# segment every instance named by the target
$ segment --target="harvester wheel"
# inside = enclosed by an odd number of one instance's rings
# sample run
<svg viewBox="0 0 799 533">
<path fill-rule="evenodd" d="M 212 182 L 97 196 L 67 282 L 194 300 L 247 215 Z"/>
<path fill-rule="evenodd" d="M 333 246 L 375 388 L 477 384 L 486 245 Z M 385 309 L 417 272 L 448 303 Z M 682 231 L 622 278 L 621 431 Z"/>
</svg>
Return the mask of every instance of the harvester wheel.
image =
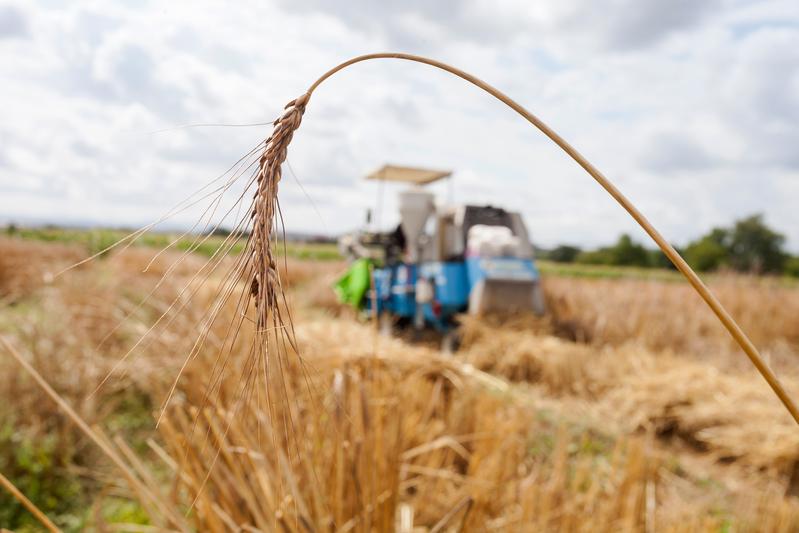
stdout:
<svg viewBox="0 0 799 533">
<path fill-rule="evenodd" d="M 460 347 L 461 341 L 461 337 L 459 329 L 452 329 L 442 335 L 441 348 L 442 353 L 447 354 L 454 354 Z"/>
<path fill-rule="evenodd" d="M 393 317 L 387 312 L 383 312 L 378 316 L 379 324 L 379 331 L 380 335 L 386 337 L 390 337 L 393 335 L 394 325 Z"/>
<path fill-rule="evenodd" d="M 546 308 L 543 290 L 540 283 L 536 283 L 533 289 L 532 295 L 532 299 L 533 311 L 536 315 L 541 316 L 545 314 Z"/>
</svg>

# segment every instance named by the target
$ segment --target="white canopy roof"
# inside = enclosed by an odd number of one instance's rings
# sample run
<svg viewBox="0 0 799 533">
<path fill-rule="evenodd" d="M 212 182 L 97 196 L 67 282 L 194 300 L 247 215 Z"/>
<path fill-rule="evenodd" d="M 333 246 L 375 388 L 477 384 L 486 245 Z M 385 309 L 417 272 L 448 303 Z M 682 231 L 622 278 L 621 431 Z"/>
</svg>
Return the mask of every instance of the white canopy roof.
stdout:
<svg viewBox="0 0 799 533">
<path fill-rule="evenodd" d="M 451 175 L 453 171 L 445 171 L 417 168 L 388 165 L 384 166 L 368 175 L 365 179 L 402 182 L 420 185 L 428 184 Z"/>
</svg>

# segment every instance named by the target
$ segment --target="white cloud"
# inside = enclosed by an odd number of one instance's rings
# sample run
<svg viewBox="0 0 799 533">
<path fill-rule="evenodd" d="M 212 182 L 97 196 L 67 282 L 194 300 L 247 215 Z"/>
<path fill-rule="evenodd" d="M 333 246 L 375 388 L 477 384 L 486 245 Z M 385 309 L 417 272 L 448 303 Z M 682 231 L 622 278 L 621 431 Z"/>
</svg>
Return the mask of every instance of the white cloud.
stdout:
<svg viewBox="0 0 799 533">
<path fill-rule="evenodd" d="M 27 21 L 22 10 L 12 5 L 0 6 L 0 39 L 25 38 L 28 33 L 28 26 Z"/>
<path fill-rule="evenodd" d="M 310 1 L 219 5 L 212 2 L 39 4 L 0 4 L 0 97 L 5 104 L 0 129 L 0 219 L 84 220 L 127 225 L 150 221 L 221 172 L 268 134 L 270 128 L 181 128 L 152 132 L 188 123 L 246 123 L 270 121 L 319 74 L 341 60 L 362 53 L 392 49 L 433 55 L 477 74 L 519 100 L 558 130 L 634 199 L 670 240 L 681 243 L 715 225 L 760 210 L 799 250 L 799 231 L 793 208 L 799 198 L 799 8 L 794 1 L 686 1 L 539 2 L 473 0 L 466 2 L 324 2 Z M 388 61 L 357 65 L 326 82 L 314 96 L 288 156 L 314 206 L 286 171 L 282 201 L 290 230 L 336 232 L 361 223 L 366 207 L 375 205 L 377 190 L 359 178 L 385 161 L 455 169 L 453 196 L 458 201 L 489 201 L 523 210 L 536 240 L 545 245 L 566 241 L 587 244 L 609 242 L 623 230 L 642 236 L 633 223 L 572 161 L 515 115 L 475 89 L 426 66 Z M 189 225 L 202 211 L 194 208 L 175 219 Z M 383 221 L 392 221 L 393 197 L 384 200 Z"/>
</svg>

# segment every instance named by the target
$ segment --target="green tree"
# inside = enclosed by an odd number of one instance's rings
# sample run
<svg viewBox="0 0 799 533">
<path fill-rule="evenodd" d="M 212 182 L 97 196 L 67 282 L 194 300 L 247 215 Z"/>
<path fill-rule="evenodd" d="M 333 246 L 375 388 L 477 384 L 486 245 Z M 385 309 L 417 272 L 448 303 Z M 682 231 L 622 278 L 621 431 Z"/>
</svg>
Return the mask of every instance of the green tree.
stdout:
<svg viewBox="0 0 799 533">
<path fill-rule="evenodd" d="M 762 215 L 757 214 L 736 221 L 732 228 L 715 228 L 709 233 L 688 245 L 685 250 L 686 261 L 694 268 L 701 271 L 715 270 L 726 265 L 737 271 L 756 273 L 778 273 L 784 270 L 788 256 L 783 249 L 785 237 L 767 226 L 764 222 Z"/>
<path fill-rule="evenodd" d="M 623 234 L 614 246 L 610 248 L 614 266 L 615 265 L 638 266 L 645 267 L 650 265 L 649 256 L 648 252 L 640 243 L 634 242 L 629 235 Z"/>
<path fill-rule="evenodd" d="M 784 273 L 789 276 L 794 277 L 799 277 L 799 257 L 796 256 L 792 256 L 786 259 L 784 267 Z"/>
<path fill-rule="evenodd" d="M 650 256 L 650 252 L 640 244 L 633 241 L 629 235 L 623 234 L 613 246 L 600 248 L 596 250 L 581 252 L 577 257 L 577 262 L 587 264 L 596 264 L 620 266 L 635 266 L 646 267 L 651 265 Z"/>
<path fill-rule="evenodd" d="M 648 249 L 647 252 L 649 256 L 649 265 L 654 268 L 658 268 L 676 270 L 674 265 L 658 247 L 653 249 Z M 679 254 L 684 256 L 684 251 L 675 245 L 671 244 Z"/>
<path fill-rule="evenodd" d="M 567 245 L 559 245 L 550 251 L 547 255 L 548 259 L 555 262 L 566 263 L 574 262 L 579 254 L 581 253 L 581 249 L 575 246 Z"/>
<path fill-rule="evenodd" d="M 695 269 L 701 271 L 708 271 L 715 270 L 730 263 L 729 253 L 731 236 L 729 230 L 722 228 L 714 228 L 712 231 L 699 239 L 690 243 L 684 250 L 684 256 L 687 262 Z"/>
<path fill-rule="evenodd" d="M 613 265 L 614 258 L 608 247 L 604 247 L 596 250 L 590 250 L 581 252 L 576 258 L 576 263 L 599 265 Z"/>
<path fill-rule="evenodd" d="M 757 273 L 773 273 L 782 272 L 787 256 L 783 249 L 785 240 L 784 236 L 765 225 L 762 215 L 758 214 L 737 221 L 731 231 L 729 248 L 730 254 L 730 264 L 734 270 Z"/>
</svg>

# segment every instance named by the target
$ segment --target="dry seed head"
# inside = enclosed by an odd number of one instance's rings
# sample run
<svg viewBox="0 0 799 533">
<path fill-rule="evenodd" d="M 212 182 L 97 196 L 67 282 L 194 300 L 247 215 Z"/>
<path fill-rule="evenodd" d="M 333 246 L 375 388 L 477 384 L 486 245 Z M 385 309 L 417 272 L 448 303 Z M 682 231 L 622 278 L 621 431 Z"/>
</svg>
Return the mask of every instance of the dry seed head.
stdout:
<svg viewBox="0 0 799 533">
<path fill-rule="evenodd" d="M 280 167 L 287 157 L 287 150 L 295 131 L 300 125 L 310 94 L 306 93 L 285 105 L 285 113 L 275 121 L 272 135 L 266 140 L 257 175 L 257 186 L 252 214 L 252 234 L 248 246 L 248 254 L 251 297 L 257 310 L 257 328 L 262 329 L 267 326 L 268 312 L 277 305 L 277 292 L 279 285 L 275 262 L 271 247 L 271 238 L 275 225 L 275 218 L 278 210 L 277 195 L 282 172 Z"/>
</svg>

